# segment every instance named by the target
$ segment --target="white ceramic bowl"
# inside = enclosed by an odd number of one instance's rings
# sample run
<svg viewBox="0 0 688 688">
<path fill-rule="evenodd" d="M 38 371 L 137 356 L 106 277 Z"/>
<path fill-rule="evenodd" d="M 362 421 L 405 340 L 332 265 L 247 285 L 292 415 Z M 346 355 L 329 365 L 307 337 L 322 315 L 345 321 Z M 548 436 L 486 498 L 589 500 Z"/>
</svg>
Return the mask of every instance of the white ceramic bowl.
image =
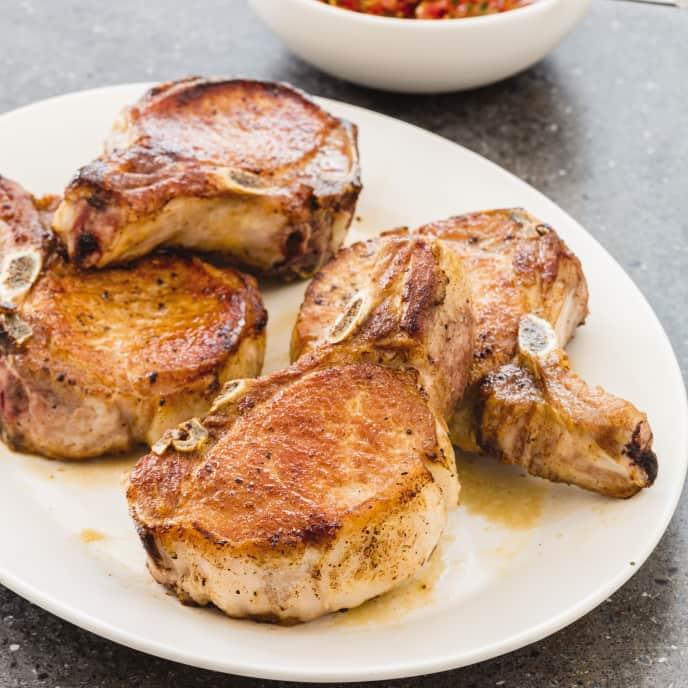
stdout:
<svg viewBox="0 0 688 688">
<path fill-rule="evenodd" d="M 298 56 L 328 73 L 361 85 L 387 90 L 412 93 L 430 93 L 469 89 L 498 81 L 530 67 L 555 47 L 582 17 L 591 0 L 534 0 L 532 5 L 498 14 L 472 18 L 445 20 L 409 20 L 366 15 L 330 6 L 316 0 L 249 0 L 256 13 Z"/>
</svg>

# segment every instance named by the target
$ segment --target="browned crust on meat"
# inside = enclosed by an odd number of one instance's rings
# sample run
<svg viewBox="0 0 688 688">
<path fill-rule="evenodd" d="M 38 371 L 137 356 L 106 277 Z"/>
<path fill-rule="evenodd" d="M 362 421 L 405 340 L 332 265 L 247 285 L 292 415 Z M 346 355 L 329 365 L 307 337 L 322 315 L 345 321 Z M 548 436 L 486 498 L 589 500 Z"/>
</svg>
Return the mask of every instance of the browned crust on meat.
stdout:
<svg viewBox="0 0 688 688">
<path fill-rule="evenodd" d="M 52 246 L 55 237 L 49 227 L 49 221 L 45 221 L 45 213 L 54 210 L 56 197 L 50 196 L 40 199 L 35 199 L 17 183 L 0 175 L 0 222 L 5 223 L 6 227 L 0 234 L 0 258 L 12 250 L 19 250 L 32 247 L 42 253 L 47 252 Z"/>
<path fill-rule="evenodd" d="M 104 155 L 80 169 L 65 191 L 65 200 L 79 210 L 70 227 L 56 225 L 72 259 L 82 266 L 99 266 L 119 260 L 106 255 L 118 232 L 127 224 L 159 215 L 172 200 L 187 198 L 216 199 L 241 195 L 248 204 L 254 195 L 262 204 L 287 218 L 286 227 L 275 248 L 282 257 L 269 266 L 258 263 L 248 255 L 222 253 L 222 258 L 236 265 L 262 273 L 283 276 L 308 276 L 337 249 L 341 240 L 332 248 L 332 224 L 344 217 L 348 228 L 361 187 L 357 151 L 357 130 L 355 125 L 329 115 L 304 93 L 285 84 L 246 80 L 206 79 L 195 77 L 154 87 L 120 115 Z M 343 172 L 339 183 L 332 182 L 323 172 L 341 168 Z"/>
<path fill-rule="evenodd" d="M 442 242 L 430 237 L 398 237 L 386 236 L 359 243 L 340 250 L 335 258 L 316 275 L 307 290 L 292 335 L 291 354 L 293 360 L 324 342 L 335 342 L 347 355 L 362 357 L 385 365 L 414 367 L 419 370 L 427 391 L 441 416 L 447 414 L 463 393 L 469 370 L 473 337 L 473 321 L 470 297 L 459 260 Z M 339 343 L 339 331 L 346 331 L 346 337 Z"/>
<path fill-rule="evenodd" d="M 472 288 L 476 336 L 469 384 L 476 383 L 488 373 L 511 361 L 517 353 L 517 334 L 521 317 L 531 312 L 555 325 L 560 316 L 566 289 L 575 288 L 574 300 L 581 306 L 574 314 L 573 328 L 583 322 L 587 313 L 587 285 L 579 259 L 572 253 L 553 228 L 520 208 L 507 208 L 470 213 L 427 224 L 414 231 L 420 234 L 435 236 L 449 242 L 465 264 L 467 277 Z M 567 327 L 563 332 L 568 340 L 572 333 Z"/>
<path fill-rule="evenodd" d="M 14 448 L 60 458 L 87 458 L 111 450 L 125 450 L 140 441 L 150 441 L 150 434 L 180 422 L 181 413 L 205 411 L 222 385 L 231 375 L 258 375 L 262 363 L 267 315 L 254 278 L 229 268 L 219 269 L 196 258 L 170 254 L 154 255 L 121 268 L 87 271 L 66 262 L 54 249 L 47 227 L 55 202 L 51 197 L 37 201 L 18 185 L 0 177 L 0 209 L 4 221 L 0 235 L 3 262 L 28 249 L 39 255 L 41 269 L 31 287 L 12 304 L 1 307 L 30 334 L 19 341 L 3 312 L 0 324 L 0 423 L 3 439 Z M 117 434 L 108 437 L 104 427 Z"/>
<path fill-rule="evenodd" d="M 213 560 L 213 549 L 258 557 L 292 552 L 310 545 L 326 546 L 345 524 L 347 528 L 362 528 L 378 514 L 405 505 L 433 478 L 420 458 L 437 454 L 436 419 L 417 391 L 415 375 L 381 368 L 364 362 L 322 367 L 317 360 L 306 357 L 288 369 L 248 383 L 245 392 L 204 420 L 211 442 L 195 453 L 185 454 L 168 450 L 162 457 L 152 453 L 140 460 L 131 476 L 127 495 L 134 520 L 147 542 L 153 536 L 173 549 L 175 541 L 191 542 Z"/>
<path fill-rule="evenodd" d="M 338 251 L 335 259 L 314 275 L 308 286 L 292 332 L 290 351 L 292 362 L 322 341 L 327 331 L 340 316 L 355 295 L 365 287 L 369 280 L 375 264 L 377 240 L 357 242 Z"/>
<path fill-rule="evenodd" d="M 22 307 L 24 318 L 34 331 L 30 343 L 20 351 L 22 367 L 33 375 L 40 375 L 47 363 L 51 375 L 64 378 L 64 384 L 77 385 L 83 392 L 101 387 L 127 394 L 147 394 L 153 389 L 161 398 L 207 378 L 210 385 L 226 359 L 233 355 L 243 339 L 263 336 L 267 316 L 254 278 L 231 269 L 218 269 L 196 258 L 170 254 L 154 256 L 138 261 L 125 269 L 117 268 L 95 271 L 83 271 L 58 259 L 53 260 L 34 286 Z"/>
</svg>

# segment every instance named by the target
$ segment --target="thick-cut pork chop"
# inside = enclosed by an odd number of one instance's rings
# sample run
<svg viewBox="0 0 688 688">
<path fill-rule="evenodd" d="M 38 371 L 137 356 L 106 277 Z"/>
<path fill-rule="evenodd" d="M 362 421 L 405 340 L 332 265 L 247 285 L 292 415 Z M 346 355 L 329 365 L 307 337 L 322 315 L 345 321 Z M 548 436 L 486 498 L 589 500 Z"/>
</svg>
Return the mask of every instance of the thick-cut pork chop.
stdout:
<svg viewBox="0 0 688 688">
<path fill-rule="evenodd" d="M 647 468 L 638 467 L 623 451 L 626 444 L 641 457 L 651 454 L 651 434 L 646 418 L 629 403 L 599 390 L 592 390 L 578 378 L 567 394 L 570 400 L 580 397 L 566 415 L 554 410 L 554 401 L 542 401 L 539 407 L 540 444 L 531 448 L 528 443 L 510 442 L 515 436 L 522 437 L 536 420 L 519 416 L 496 391 L 486 407 L 481 398 L 481 385 L 492 373 L 527 378 L 529 374 L 518 367 L 518 335 L 521 318 L 533 312 L 552 325 L 558 347 L 566 344 L 587 314 L 587 287 L 580 263 L 552 229 L 521 209 L 505 209 L 468 214 L 425 225 L 415 232 L 402 229 L 344 249 L 316 275 L 308 289 L 292 337 L 293 359 L 327 341 L 331 327 L 357 293 L 376 279 L 374 272 L 378 248 L 393 236 L 435 238 L 459 260 L 470 288 L 475 326 L 473 356 L 466 391 L 454 409 L 447 410 L 451 440 L 467 452 L 495 452 L 511 463 L 521 463 L 536 475 L 567 482 L 615 496 L 626 496 L 653 482 L 653 470 L 648 458 Z M 585 440 L 591 438 L 589 409 L 595 407 L 601 415 L 599 422 L 607 434 L 614 433 L 624 441 L 599 451 L 593 441 L 585 451 Z M 559 423 L 561 442 L 545 443 L 548 435 L 541 427 L 554 428 Z M 445 347 L 442 360 L 446 376 L 452 368 L 452 351 Z M 631 438 L 637 426 L 639 443 L 637 452 Z M 518 387 L 507 386 L 511 402 Z M 529 454 L 540 447 L 541 451 L 536 461 Z M 612 408 L 624 408 L 624 413 L 611 412 Z M 481 417 L 485 407 L 491 412 Z"/>
<path fill-rule="evenodd" d="M 164 431 L 192 415 L 206 412 L 224 381 L 258 374 L 262 365 L 266 316 L 254 279 L 231 269 L 217 269 L 197 259 L 165 254 L 142 259 L 125 269 L 82 270 L 64 261 L 50 246 L 51 237 L 31 196 L 14 183 L 0 177 L 0 296 L 2 312 L 0 327 L 0 420 L 3 440 L 15 448 L 57 458 L 79 459 L 131 448 L 138 442 L 153 443 Z"/>
<path fill-rule="evenodd" d="M 653 436 L 646 416 L 629 403 L 599 388 L 588 385 L 570 369 L 568 357 L 558 346 L 556 336 L 548 322 L 534 316 L 526 316 L 520 323 L 518 361 L 489 374 L 481 384 L 475 416 L 477 441 L 482 449 L 499 457 L 503 462 L 521 465 L 534 475 L 573 484 L 614 497 L 628 497 L 653 483 L 657 474 L 657 459 L 652 449 Z"/>
<path fill-rule="evenodd" d="M 148 555 L 151 575 L 177 592 L 180 598 L 201 604 L 212 603 L 230 615 L 290 622 L 304 621 L 335 610 L 354 606 L 409 579 L 430 556 L 446 523 L 447 508 L 456 504 L 458 489 L 453 451 L 441 411 L 462 391 L 471 359 L 472 325 L 469 300 L 458 261 L 433 238 L 389 239 L 377 248 L 377 264 L 370 281 L 339 313 L 321 344 L 285 370 L 260 379 L 229 383 L 204 421 L 195 419 L 164 435 L 132 473 L 128 494 L 131 512 Z M 450 351 L 459 374 L 447 371 L 441 350 Z"/>
<path fill-rule="evenodd" d="M 168 436 L 140 461 L 131 475 L 127 494 L 133 519 L 148 555 L 148 568 L 155 579 L 173 589 L 183 601 L 215 605 L 230 616 L 293 623 L 354 606 L 411 578 L 431 554 L 446 523 L 447 507 L 455 505 L 458 491 L 453 452 L 443 423 L 439 422 L 419 392 L 415 372 L 391 370 L 368 363 L 323 364 L 306 356 L 288 369 L 257 380 L 230 384 L 203 422 L 195 420 Z M 187 443 L 181 452 L 173 442 Z"/>
<path fill-rule="evenodd" d="M 67 188 L 53 224 L 74 262 L 86 267 L 125 262 L 148 253 L 157 246 L 177 246 L 211 253 L 257 273 L 289 277 L 310 275 L 339 248 L 350 223 L 360 188 L 355 126 L 328 114 L 301 92 L 282 84 L 252 81 L 193 78 L 158 85 L 120 115 L 100 157 L 81 168 Z"/>
</svg>

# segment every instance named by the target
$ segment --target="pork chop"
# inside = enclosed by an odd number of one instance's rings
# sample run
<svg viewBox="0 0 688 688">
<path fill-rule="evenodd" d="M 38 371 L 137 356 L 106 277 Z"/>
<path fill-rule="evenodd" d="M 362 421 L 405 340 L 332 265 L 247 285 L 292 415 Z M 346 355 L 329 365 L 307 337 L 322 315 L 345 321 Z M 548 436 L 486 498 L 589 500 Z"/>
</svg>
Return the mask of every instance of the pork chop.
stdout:
<svg viewBox="0 0 688 688">
<path fill-rule="evenodd" d="M 256 273 L 290 278 L 310 275 L 340 247 L 351 220 L 360 189 L 356 126 L 328 114 L 303 93 L 285 85 L 257 81 L 191 78 L 159 85 L 146 93 L 136 104 L 122 111 L 100 157 L 80 169 L 68 186 L 54 219 L 54 228 L 66 246 L 71 259 L 85 268 L 125 262 L 143 255 L 158 246 L 176 246 L 210 253 Z"/>
<path fill-rule="evenodd" d="M 420 393 L 413 371 L 392 370 L 368 363 L 325 364 L 306 356 L 287 370 L 243 383 L 230 383 L 209 416 L 170 433 L 132 472 L 127 494 L 132 516 L 148 556 L 148 567 L 154 579 L 174 590 L 182 601 L 204 605 L 210 602 L 230 616 L 289 623 L 309 620 L 333 611 L 353 607 L 410 579 L 431 555 L 446 523 L 447 506 L 456 504 L 457 490 L 453 452 L 443 423 L 439 423 Z"/>
<path fill-rule="evenodd" d="M 519 463 L 538 476 L 567 482 L 615 496 L 626 496 L 653 482 L 652 460 L 633 462 L 631 454 L 648 457 L 651 452 L 651 434 L 646 418 L 630 404 L 600 390 L 592 390 L 579 378 L 570 376 L 569 404 L 580 394 L 580 407 L 589 410 L 579 414 L 557 410 L 555 400 L 544 401 L 543 392 L 532 392 L 539 400 L 537 420 L 518 415 L 526 407 L 516 405 L 518 379 L 527 379 L 530 373 L 519 368 L 519 322 L 532 311 L 552 326 L 553 341 L 561 348 L 587 316 L 587 286 L 580 263 L 552 228 L 520 208 L 471 213 L 426 225 L 411 233 L 404 228 L 340 250 L 335 258 L 316 275 L 308 289 L 293 332 L 291 352 L 294 359 L 326 341 L 333 324 L 358 292 L 377 280 L 375 269 L 379 247 L 393 237 L 433 237 L 458 259 L 464 271 L 472 301 L 474 325 L 473 358 L 465 390 L 453 408 L 445 406 L 452 442 L 466 452 L 495 452 L 509 463 Z M 600 426 L 621 440 L 601 450 L 591 441 L 588 453 L 584 442 L 591 439 L 591 407 L 600 409 Z M 540 444 L 532 447 L 513 438 L 524 438 L 531 425 L 539 427 Z M 453 354 L 446 346 L 441 353 L 445 378 L 450 374 Z M 509 381 L 503 399 L 494 383 L 507 373 Z M 557 428 L 562 442 L 547 443 L 547 429 Z M 637 427 L 637 446 L 631 441 Z M 536 390 L 537 384 L 531 381 L 530 388 Z M 537 460 L 531 454 L 539 449 Z"/>
<path fill-rule="evenodd" d="M 80 459 L 129 449 L 139 442 L 153 443 L 164 431 L 190 416 L 206 412 L 223 383 L 233 378 L 258 375 L 263 361 L 266 313 L 253 278 L 231 269 L 218 269 L 198 259 L 171 255 L 158 255 L 139 260 L 126 269 L 82 270 L 65 261 L 52 246 L 51 234 L 41 219 L 41 205 L 16 184 L 0 177 L 0 296 L 3 302 L 0 323 L 0 419 L 3 440 L 14 448 L 55 458 Z"/>
</svg>

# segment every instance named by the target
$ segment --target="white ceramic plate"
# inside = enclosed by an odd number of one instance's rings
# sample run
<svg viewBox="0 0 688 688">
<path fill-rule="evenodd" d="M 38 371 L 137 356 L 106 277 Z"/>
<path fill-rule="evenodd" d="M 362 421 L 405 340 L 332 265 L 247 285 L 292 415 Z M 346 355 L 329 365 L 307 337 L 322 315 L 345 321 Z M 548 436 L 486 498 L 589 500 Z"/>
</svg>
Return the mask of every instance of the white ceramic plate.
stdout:
<svg viewBox="0 0 688 688">
<path fill-rule="evenodd" d="M 472 209 L 521 205 L 555 226 L 583 262 L 590 284 L 592 314 L 570 349 L 574 363 L 588 379 L 632 400 L 648 412 L 655 432 L 661 470 L 656 485 L 629 501 L 616 501 L 531 479 L 489 462 L 464 472 L 464 505 L 452 513 L 446 538 L 420 584 L 356 611 L 289 628 L 228 619 L 211 610 L 184 607 L 151 581 L 144 567 L 144 557 L 129 519 L 119 477 L 132 460 L 113 460 L 70 466 L 0 450 L 0 581 L 36 604 L 97 634 L 149 653 L 193 665 L 233 673 L 279 679 L 326 681 L 381 679 L 439 671 L 490 658 L 538 640 L 584 615 L 625 582 L 649 555 L 668 524 L 681 492 L 687 461 L 686 399 L 681 375 L 669 343 L 650 307 L 616 262 L 566 213 L 529 186 L 473 153 L 427 132 L 363 109 L 328 101 L 327 108 L 358 123 L 365 185 L 351 240 L 402 224 L 414 225 Z M 141 95 L 144 85 L 128 85 L 70 95 L 38 103 L 0 117 L 0 171 L 37 193 L 59 192 L 76 168 L 99 152 L 101 142 L 119 108 Z M 265 293 L 270 314 L 268 370 L 286 364 L 289 331 L 305 285 L 298 284 Z M 481 481 L 497 489 L 486 491 Z"/>
</svg>

